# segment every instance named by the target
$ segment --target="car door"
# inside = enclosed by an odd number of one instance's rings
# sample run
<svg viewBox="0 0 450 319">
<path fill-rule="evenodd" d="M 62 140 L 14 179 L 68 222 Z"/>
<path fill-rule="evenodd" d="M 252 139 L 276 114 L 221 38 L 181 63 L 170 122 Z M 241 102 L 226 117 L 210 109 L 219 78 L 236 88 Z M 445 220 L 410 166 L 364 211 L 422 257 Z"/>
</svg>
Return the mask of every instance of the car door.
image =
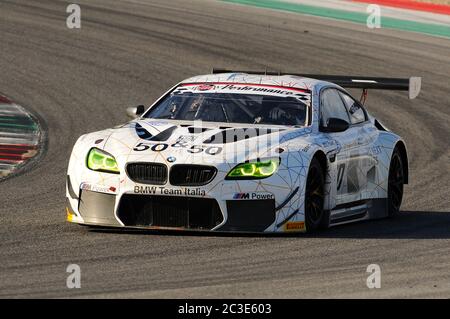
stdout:
<svg viewBox="0 0 450 319">
<path fill-rule="evenodd" d="M 353 190 L 353 201 L 361 200 L 370 197 L 369 183 L 375 183 L 376 166 L 377 162 L 372 151 L 373 145 L 378 136 L 378 131 L 369 120 L 366 112 L 361 104 L 344 91 L 339 92 L 348 112 L 350 119 L 351 128 L 356 140 L 356 147 L 349 151 L 349 158 L 347 174 L 347 187 L 348 195 L 351 196 Z"/>
<path fill-rule="evenodd" d="M 365 169 L 361 169 L 364 164 L 364 160 L 368 153 L 368 141 L 362 133 L 361 125 L 352 125 L 352 120 L 345 102 L 341 91 L 335 88 L 326 88 L 321 93 L 320 121 L 321 127 L 327 128 L 328 119 L 333 118 L 338 118 L 344 120 L 350 124 L 349 128 L 342 132 L 335 132 L 325 133 L 330 138 L 334 140 L 340 145 L 340 149 L 336 156 L 334 164 L 336 172 L 334 175 L 336 179 L 333 184 L 335 185 L 335 205 L 361 200 L 361 193 L 367 188 L 367 181 L 365 175 Z"/>
</svg>

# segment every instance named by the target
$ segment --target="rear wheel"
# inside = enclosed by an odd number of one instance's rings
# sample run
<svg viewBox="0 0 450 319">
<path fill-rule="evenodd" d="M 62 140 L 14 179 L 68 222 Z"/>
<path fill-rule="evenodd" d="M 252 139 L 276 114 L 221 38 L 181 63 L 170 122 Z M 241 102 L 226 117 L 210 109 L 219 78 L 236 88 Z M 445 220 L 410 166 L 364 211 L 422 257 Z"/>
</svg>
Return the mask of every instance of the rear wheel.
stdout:
<svg viewBox="0 0 450 319">
<path fill-rule="evenodd" d="M 389 170 L 388 185 L 388 210 L 389 216 L 394 216 L 398 214 L 400 210 L 401 202 L 402 204 L 404 181 L 404 175 L 403 164 L 400 153 L 396 147 L 393 153 L 391 159 Z"/>
<path fill-rule="evenodd" d="M 306 230 L 309 232 L 314 231 L 320 228 L 325 227 L 326 223 L 326 217 L 324 211 L 324 179 L 325 181 L 323 170 L 318 160 L 315 157 L 311 162 L 308 173 L 306 185 L 305 198 L 305 218 Z"/>
</svg>

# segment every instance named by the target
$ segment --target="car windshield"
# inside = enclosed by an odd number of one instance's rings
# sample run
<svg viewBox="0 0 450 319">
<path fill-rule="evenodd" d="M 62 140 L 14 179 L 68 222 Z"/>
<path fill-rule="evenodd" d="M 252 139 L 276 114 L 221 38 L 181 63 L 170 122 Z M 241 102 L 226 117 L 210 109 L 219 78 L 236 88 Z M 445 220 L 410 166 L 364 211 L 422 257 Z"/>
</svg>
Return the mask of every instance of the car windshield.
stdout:
<svg viewBox="0 0 450 319">
<path fill-rule="evenodd" d="M 185 86 L 178 87 L 145 114 L 145 118 L 162 119 L 185 120 L 191 121 L 198 120 L 212 122 L 220 122 L 235 123 L 304 126 L 306 122 L 309 93 L 301 92 L 295 90 L 271 89 L 279 94 L 272 95 L 262 94 L 268 91 L 268 89 L 253 92 L 259 87 L 247 85 L 243 87 L 234 86 L 227 92 L 227 86 L 201 85 Z"/>
</svg>

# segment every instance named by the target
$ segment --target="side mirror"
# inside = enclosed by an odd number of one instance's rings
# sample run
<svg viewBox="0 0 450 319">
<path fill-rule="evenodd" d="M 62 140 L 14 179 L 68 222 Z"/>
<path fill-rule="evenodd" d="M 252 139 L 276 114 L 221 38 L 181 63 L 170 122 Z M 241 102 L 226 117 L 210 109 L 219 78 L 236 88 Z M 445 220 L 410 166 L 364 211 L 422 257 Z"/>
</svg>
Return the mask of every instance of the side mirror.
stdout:
<svg viewBox="0 0 450 319">
<path fill-rule="evenodd" d="M 350 126 L 348 122 L 344 120 L 337 118 L 329 118 L 327 122 L 327 127 L 325 127 L 321 126 L 320 131 L 329 133 L 336 132 L 342 132 L 346 131 L 349 127 Z"/>
<path fill-rule="evenodd" d="M 140 116 L 144 113 L 145 109 L 144 105 L 140 105 L 138 106 L 132 107 L 128 107 L 126 110 L 127 116 L 132 119 L 134 119 Z"/>
</svg>

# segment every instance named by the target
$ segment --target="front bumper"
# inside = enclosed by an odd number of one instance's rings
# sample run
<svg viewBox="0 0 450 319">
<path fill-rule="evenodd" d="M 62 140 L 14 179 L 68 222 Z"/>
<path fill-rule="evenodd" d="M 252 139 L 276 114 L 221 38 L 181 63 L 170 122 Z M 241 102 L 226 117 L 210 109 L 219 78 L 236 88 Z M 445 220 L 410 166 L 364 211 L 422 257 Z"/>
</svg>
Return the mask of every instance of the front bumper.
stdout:
<svg viewBox="0 0 450 319">
<path fill-rule="evenodd" d="M 67 208 L 68 216 L 68 221 L 82 224 L 115 227 L 134 227 L 154 229 L 162 229 L 224 231 L 265 232 L 276 220 L 275 199 L 253 200 L 225 200 L 226 214 L 222 213 L 218 200 L 210 198 L 186 197 L 127 194 L 119 196 L 87 190 L 80 190 L 79 207 L 73 208 L 69 199 Z"/>
<path fill-rule="evenodd" d="M 279 204 L 287 196 L 282 196 L 280 201 L 276 201 L 276 194 L 268 192 L 241 192 L 249 182 L 226 182 L 218 188 L 220 192 L 204 192 L 198 188 L 178 188 L 167 186 L 157 186 L 158 191 L 151 192 L 153 186 L 130 185 L 120 192 L 114 187 L 99 186 L 82 183 L 78 187 L 74 187 L 69 176 L 67 182 L 67 220 L 73 223 L 109 227 L 208 231 L 231 232 L 281 232 L 294 231 L 301 232 L 305 231 L 302 214 L 292 214 L 292 209 L 289 204 L 279 208 Z M 292 202 L 298 202 L 292 194 L 288 194 Z M 254 189 L 253 185 L 248 189 Z"/>
</svg>

